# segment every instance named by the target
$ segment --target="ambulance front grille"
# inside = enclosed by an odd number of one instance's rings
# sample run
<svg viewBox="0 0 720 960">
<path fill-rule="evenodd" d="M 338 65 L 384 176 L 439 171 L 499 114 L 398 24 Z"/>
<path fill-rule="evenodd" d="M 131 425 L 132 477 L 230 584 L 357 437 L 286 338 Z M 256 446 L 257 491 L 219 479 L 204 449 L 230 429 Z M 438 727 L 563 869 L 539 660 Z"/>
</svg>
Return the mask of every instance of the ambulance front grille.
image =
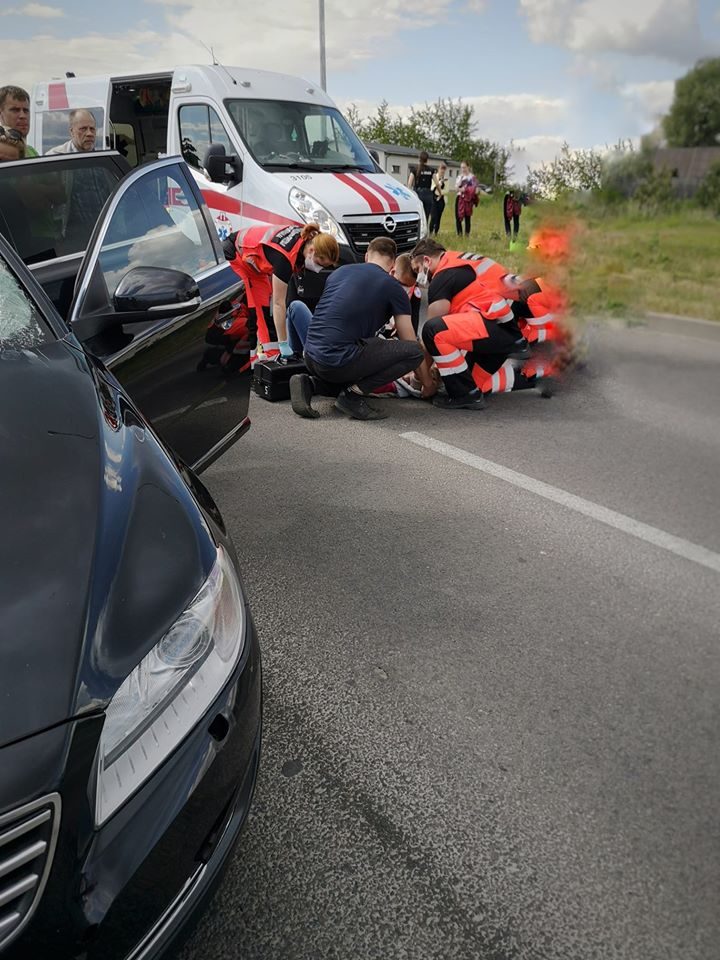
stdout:
<svg viewBox="0 0 720 960">
<path fill-rule="evenodd" d="M 19 934 L 29 921 L 41 898 L 49 873 L 55 849 L 60 819 L 60 797 L 55 793 L 0 815 L 0 950 Z"/>
<path fill-rule="evenodd" d="M 343 226 L 353 248 L 360 254 L 364 254 L 370 241 L 377 237 L 390 237 L 395 241 L 399 253 L 410 251 L 420 239 L 420 218 L 416 215 L 387 215 L 370 220 L 354 221 L 344 221 Z M 389 224 L 393 229 L 388 229 Z"/>
</svg>

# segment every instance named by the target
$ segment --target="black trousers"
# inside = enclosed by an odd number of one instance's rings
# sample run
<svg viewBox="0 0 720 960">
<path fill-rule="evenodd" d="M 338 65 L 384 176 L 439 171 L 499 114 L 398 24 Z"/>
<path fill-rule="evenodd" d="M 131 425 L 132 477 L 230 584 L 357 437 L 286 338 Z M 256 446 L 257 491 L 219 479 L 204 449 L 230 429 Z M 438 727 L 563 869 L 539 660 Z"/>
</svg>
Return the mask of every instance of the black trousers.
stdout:
<svg viewBox="0 0 720 960">
<path fill-rule="evenodd" d="M 429 230 L 430 234 L 436 234 L 439 232 L 441 219 L 445 206 L 445 200 L 444 196 L 439 199 L 434 196 L 433 197 L 429 222 Z"/>
<path fill-rule="evenodd" d="M 364 394 L 372 393 L 376 389 L 418 368 L 424 360 L 424 353 L 417 341 L 387 340 L 380 337 L 358 341 L 359 351 L 352 360 L 341 366 L 331 366 L 314 360 L 306 354 L 304 358 L 309 373 L 322 381 L 347 387 L 357 385 Z"/>
<path fill-rule="evenodd" d="M 418 188 L 416 192 L 423 206 L 426 217 L 429 221 L 430 218 L 433 199 L 433 191 L 429 188 Z"/>
<path fill-rule="evenodd" d="M 517 238 L 519 231 L 519 222 L 520 218 L 519 215 L 513 215 L 512 220 L 508 217 L 504 217 L 505 229 L 506 236 L 510 238 L 511 232 L 511 221 L 513 226 L 513 238 Z"/>
</svg>

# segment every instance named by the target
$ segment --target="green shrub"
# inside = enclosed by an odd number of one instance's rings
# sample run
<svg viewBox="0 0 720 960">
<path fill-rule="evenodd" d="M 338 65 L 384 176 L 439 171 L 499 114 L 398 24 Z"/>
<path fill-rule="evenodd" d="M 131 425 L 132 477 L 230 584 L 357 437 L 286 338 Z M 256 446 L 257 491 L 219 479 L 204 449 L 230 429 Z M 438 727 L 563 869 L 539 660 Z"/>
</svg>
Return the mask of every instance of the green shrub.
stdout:
<svg viewBox="0 0 720 960">
<path fill-rule="evenodd" d="M 676 203 L 673 188 L 671 171 L 666 169 L 656 171 L 651 169 L 648 174 L 638 186 L 634 193 L 634 199 L 643 213 L 653 215 L 661 211 L 671 209 Z"/>
<path fill-rule="evenodd" d="M 707 175 L 701 185 L 697 195 L 697 200 L 700 206 L 709 209 L 720 217 L 720 162 L 716 162 L 710 169 Z"/>
</svg>

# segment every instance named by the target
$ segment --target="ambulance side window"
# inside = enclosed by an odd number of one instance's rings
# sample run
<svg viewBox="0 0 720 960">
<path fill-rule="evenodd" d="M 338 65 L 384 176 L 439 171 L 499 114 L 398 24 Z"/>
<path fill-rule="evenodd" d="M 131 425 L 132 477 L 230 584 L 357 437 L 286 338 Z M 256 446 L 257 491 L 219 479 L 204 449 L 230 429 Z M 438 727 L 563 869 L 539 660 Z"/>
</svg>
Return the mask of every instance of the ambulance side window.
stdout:
<svg viewBox="0 0 720 960">
<path fill-rule="evenodd" d="M 230 139 L 219 117 L 213 108 L 204 104 L 184 105 L 179 108 L 179 118 L 181 149 L 182 155 L 186 162 L 191 166 L 199 169 L 203 166 L 205 155 L 210 144 L 217 143 L 224 145 L 227 155 L 234 152 Z"/>
</svg>

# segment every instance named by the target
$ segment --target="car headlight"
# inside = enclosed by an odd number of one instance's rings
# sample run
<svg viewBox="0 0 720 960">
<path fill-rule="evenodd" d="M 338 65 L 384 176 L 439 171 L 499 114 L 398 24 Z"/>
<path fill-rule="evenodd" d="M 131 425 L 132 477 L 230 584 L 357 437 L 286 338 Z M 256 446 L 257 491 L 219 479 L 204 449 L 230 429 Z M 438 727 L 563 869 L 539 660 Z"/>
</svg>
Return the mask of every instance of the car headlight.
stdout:
<svg viewBox="0 0 720 960">
<path fill-rule="evenodd" d="M 245 634 L 245 608 L 237 576 L 229 558 L 222 548 L 218 548 L 216 561 L 207 579 L 197 595 L 159 642 L 132 671 L 110 701 L 99 744 L 95 819 L 98 826 L 105 822 L 163 762 L 199 721 L 231 675 L 242 653 Z"/>
<path fill-rule="evenodd" d="M 323 205 L 313 197 L 296 187 L 292 187 L 289 194 L 289 203 L 305 223 L 310 223 L 314 222 L 318 224 L 322 232 L 327 233 L 335 237 L 338 243 L 348 244 L 348 240 L 337 221 Z"/>
</svg>

